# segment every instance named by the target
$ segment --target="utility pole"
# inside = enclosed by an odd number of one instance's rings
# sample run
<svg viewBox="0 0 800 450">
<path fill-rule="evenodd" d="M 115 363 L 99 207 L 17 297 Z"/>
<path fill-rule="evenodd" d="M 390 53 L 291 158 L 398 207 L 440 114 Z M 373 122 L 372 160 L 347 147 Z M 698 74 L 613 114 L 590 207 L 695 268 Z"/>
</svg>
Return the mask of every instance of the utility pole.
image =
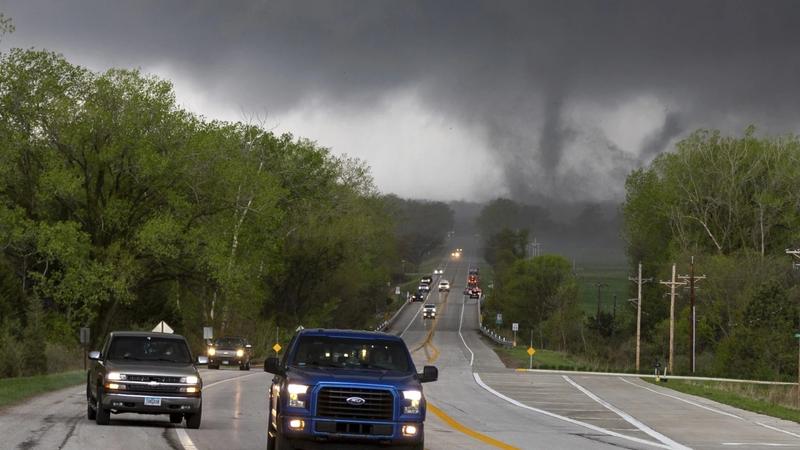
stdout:
<svg viewBox="0 0 800 450">
<path fill-rule="evenodd" d="M 629 280 L 637 283 L 637 291 L 638 293 L 636 301 L 637 305 L 637 321 L 636 344 L 636 371 L 640 371 L 640 350 L 641 328 L 642 297 L 642 287 L 643 283 L 652 281 L 652 278 L 642 279 L 642 265 L 639 261 L 638 268 L 638 277 L 636 278 L 629 277 Z"/>
<path fill-rule="evenodd" d="M 688 281 L 690 292 L 690 365 L 692 373 L 694 374 L 696 369 L 696 359 L 695 355 L 696 349 L 696 313 L 695 290 L 695 282 L 706 278 L 706 275 L 699 276 L 695 276 L 694 271 L 694 258 L 692 255 L 690 266 L 690 274 L 687 276 L 679 276 L 685 283 Z"/>
<path fill-rule="evenodd" d="M 675 301 L 676 291 L 676 286 L 680 286 L 686 284 L 684 281 L 676 281 L 676 264 L 673 262 L 672 269 L 672 274 L 671 281 L 660 281 L 661 284 L 670 286 L 670 326 L 669 349 L 669 354 L 668 369 L 671 376 L 673 373 L 674 347 Z"/>
<path fill-rule="evenodd" d="M 597 309 L 596 318 L 599 319 L 599 317 L 601 309 L 601 288 L 603 287 L 607 287 L 608 285 L 604 283 L 600 282 L 596 283 L 597 289 Z"/>
</svg>

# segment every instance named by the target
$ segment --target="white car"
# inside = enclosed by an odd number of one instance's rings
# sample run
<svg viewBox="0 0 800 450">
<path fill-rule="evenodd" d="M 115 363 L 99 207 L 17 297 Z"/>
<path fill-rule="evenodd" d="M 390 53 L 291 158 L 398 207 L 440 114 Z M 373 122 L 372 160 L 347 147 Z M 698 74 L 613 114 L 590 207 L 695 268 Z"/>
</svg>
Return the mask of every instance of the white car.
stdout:
<svg viewBox="0 0 800 450">
<path fill-rule="evenodd" d="M 441 280 L 438 285 L 438 288 L 439 292 L 449 292 L 450 290 L 450 284 L 448 280 Z"/>
<path fill-rule="evenodd" d="M 436 306 L 433 304 L 426 304 L 423 308 L 423 319 L 425 319 L 429 318 L 434 319 L 436 316 Z"/>
</svg>

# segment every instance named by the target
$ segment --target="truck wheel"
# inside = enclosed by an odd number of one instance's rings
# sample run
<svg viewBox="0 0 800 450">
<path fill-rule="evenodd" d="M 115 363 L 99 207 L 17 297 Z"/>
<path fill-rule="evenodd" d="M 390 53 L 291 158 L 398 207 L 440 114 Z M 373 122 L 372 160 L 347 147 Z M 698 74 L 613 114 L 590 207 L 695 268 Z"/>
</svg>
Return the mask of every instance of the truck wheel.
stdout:
<svg viewBox="0 0 800 450">
<path fill-rule="evenodd" d="M 110 422 L 110 411 L 104 408 L 102 402 L 102 387 L 98 385 L 95 407 L 95 421 L 97 425 L 108 425 Z"/>
<path fill-rule="evenodd" d="M 180 424 L 183 420 L 183 415 L 179 413 L 171 413 L 170 415 L 169 413 L 170 423 L 175 424 Z"/>
<path fill-rule="evenodd" d="M 92 405 L 94 402 L 91 395 L 89 385 L 87 380 L 86 394 L 87 406 L 87 419 L 92 421 L 96 420 L 96 411 Z"/>
<path fill-rule="evenodd" d="M 201 423 L 202 413 L 202 406 L 194 413 L 186 414 L 186 427 L 190 429 L 199 429 Z"/>
</svg>

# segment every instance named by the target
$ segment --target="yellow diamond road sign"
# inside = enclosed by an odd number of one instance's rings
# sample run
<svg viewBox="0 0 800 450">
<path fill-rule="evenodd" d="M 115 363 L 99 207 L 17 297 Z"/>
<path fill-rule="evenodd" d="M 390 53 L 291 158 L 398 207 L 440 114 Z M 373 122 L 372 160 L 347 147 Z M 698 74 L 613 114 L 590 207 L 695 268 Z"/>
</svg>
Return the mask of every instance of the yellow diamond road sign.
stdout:
<svg viewBox="0 0 800 450">
<path fill-rule="evenodd" d="M 527 350 L 527 353 L 530 355 L 528 356 L 533 356 L 536 352 L 536 351 L 533 347 L 529 347 Z"/>
<path fill-rule="evenodd" d="M 280 351 L 282 348 L 279 343 L 276 343 L 272 348 L 276 353 L 280 352 Z"/>
</svg>

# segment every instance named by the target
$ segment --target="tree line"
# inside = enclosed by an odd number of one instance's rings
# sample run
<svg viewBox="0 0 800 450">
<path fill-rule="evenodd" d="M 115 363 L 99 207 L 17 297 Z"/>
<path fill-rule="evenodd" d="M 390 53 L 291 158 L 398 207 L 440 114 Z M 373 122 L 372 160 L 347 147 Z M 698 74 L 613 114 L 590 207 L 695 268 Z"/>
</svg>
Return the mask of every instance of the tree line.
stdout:
<svg viewBox="0 0 800 450">
<path fill-rule="evenodd" d="M 442 240 L 449 229 L 431 230 L 421 244 L 406 244 L 408 229 L 395 213 L 430 204 L 380 195 L 363 161 L 337 156 L 314 142 L 287 134 L 275 135 L 259 124 L 210 121 L 178 106 L 171 83 L 133 70 L 114 69 L 98 73 L 71 63 L 60 55 L 46 51 L 14 49 L 0 55 L 0 328 L 0 377 L 41 372 L 67 354 L 73 356 L 80 326 L 90 326 L 96 345 L 113 329 L 148 329 L 163 319 L 200 348 L 203 326 L 213 326 L 216 334 L 245 334 L 263 349 L 275 342 L 275 326 L 328 326 L 362 328 L 372 326 L 387 306 L 388 284 L 400 271 L 401 251 L 412 261 Z M 441 204 L 446 223 L 449 208 Z"/>
<path fill-rule="evenodd" d="M 697 284 L 697 373 L 704 375 L 775 380 L 793 380 L 797 373 L 797 340 L 794 336 L 800 329 L 800 270 L 794 267 L 786 249 L 798 248 L 800 241 L 800 140 L 796 136 L 758 137 L 752 126 L 740 136 L 724 136 L 718 131 L 699 130 L 676 144 L 675 150 L 659 155 L 652 163 L 629 174 L 626 180 L 626 197 L 620 208 L 624 220 L 620 232 L 624 240 L 630 274 L 635 274 L 639 262 L 643 263 L 643 277 L 654 280 L 644 285 L 642 311 L 642 370 L 651 370 L 656 361 L 665 367 L 669 351 L 669 299 L 664 295 L 669 289 L 657 282 L 669 280 L 674 262 L 680 275 L 689 273 L 689 261 L 694 257 L 696 273 L 708 277 Z M 583 312 L 577 304 L 576 275 L 564 258 L 552 255 L 526 258 L 534 209 L 501 198 L 487 205 L 475 221 L 484 239 L 484 257 L 495 269 L 495 288 L 488 299 L 487 313 L 501 312 L 540 334 L 540 341 L 550 348 L 567 350 L 620 370 L 632 370 L 635 357 L 636 316 L 633 308 L 622 308 L 615 318 L 605 311 L 592 315 Z M 691 348 L 689 292 L 679 287 L 676 309 L 674 370 L 688 374 Z M 636 298 L 636 283 L 630 283 L 630 298 Z"/>
</svg>

